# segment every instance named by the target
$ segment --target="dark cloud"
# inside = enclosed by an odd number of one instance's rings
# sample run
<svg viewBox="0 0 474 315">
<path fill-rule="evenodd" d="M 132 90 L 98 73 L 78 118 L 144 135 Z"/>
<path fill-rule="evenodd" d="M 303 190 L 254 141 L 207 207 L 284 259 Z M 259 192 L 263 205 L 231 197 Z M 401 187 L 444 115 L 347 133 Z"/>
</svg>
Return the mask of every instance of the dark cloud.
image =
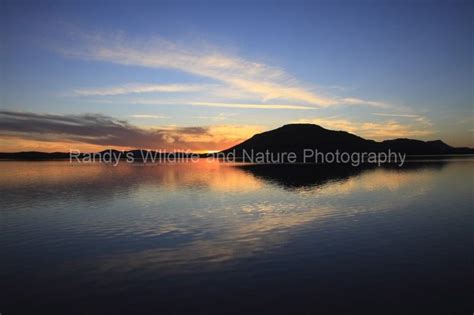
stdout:
<svg viewBox="0 0 474 315">
<path fill-rule="evenodd" d="M 119 146 L 156 149 L 165 148 L 187 148 L 190 144 L 184 138 L 192 136 L 208 135 L 208 129 L 204 127 L 188 127 L 145 129 L 132 125 L 126 121 L 99 114 L 70 115 L 42 114 L 7 111 L 0 111 L 0 135 L 7 136 L 15 136 L 27 139 L 49 141 L 66 141 L 77 142 L 108 146 Z"/>
</svg>

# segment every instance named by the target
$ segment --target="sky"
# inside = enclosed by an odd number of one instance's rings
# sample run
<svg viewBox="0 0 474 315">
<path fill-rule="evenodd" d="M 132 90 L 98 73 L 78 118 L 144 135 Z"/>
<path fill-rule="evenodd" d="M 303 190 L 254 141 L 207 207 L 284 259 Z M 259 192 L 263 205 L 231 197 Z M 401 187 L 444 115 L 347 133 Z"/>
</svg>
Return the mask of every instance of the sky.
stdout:
<svg viewBox="0 0 474 315">
<path fill-rule="evenodd" d="M 453 146 L 474 146 L 474 27 L 474 4 L 469 1 L 369 1 L 174 1 L 17 1 L 1 0 L 0 5 L 0 151 L 96 151 L 111 147 L 119 149 L 140 148 L 202 152 L 226 149 L 258 133 L 290 123 L 314 123 L 330 129 L 343 130 L 374 140 L 409 138 L 428 140 L 440 139 Z"/>
</svg>

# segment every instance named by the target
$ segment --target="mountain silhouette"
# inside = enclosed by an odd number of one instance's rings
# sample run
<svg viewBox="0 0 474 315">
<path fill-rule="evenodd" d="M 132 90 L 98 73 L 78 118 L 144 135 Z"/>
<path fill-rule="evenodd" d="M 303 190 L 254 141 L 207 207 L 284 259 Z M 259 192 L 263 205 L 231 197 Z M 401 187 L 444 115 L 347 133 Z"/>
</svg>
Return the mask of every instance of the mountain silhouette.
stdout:
<svg viewBox="0 0 474 315">
<path fill-rule="evenodd" d="M 465 147 L 458 148 L 450 146 L 441 140 L 425 141 L 404 138 L 402 139 L 387 140 L 379 142 L 363 138 L 345 131 L 338 131 L 330 130 L 314 124 L 288 124 L 279 128 L 255 135 L 239 144 L 223 151 L 223 153 L 234 152 L 236 157 L 241 157 L 244 151 L 280 153 L 285 152 L 294 152 L 299 156 L 305 149 L 316 150 L 320 152 L 352 152 L 385 152 L 389 151 L 404 153 L 408 155 L 427 155 L 474 154 L 474 149 Z M 0 160 L 62 160 L 71 158 L 68 152 L 59 152 L 49 153 L 33 151 L 28 152 L 0 153 Z M 143 156 L 143 150 L 123 151 L 122 158 L 129 152 L 139 161 Z M 189 153 L 159 153 L 160 156 L 179 154 L 185 156 Z M 105 150 L 99 153 L 111 152 L 109 150 Z M 200 154 L 202 158 L 208 154 Z M 116 150 L 111 151 L 115 153 L 121 152 Z"/>
<path fill-rule="evenodd" d="M 258 134 L 239 144 L 223 151 L 224 153 L 235 152 L 236 156 L 242 156 L 244 151 L 264 152 L 268 150 L 270 153 L 293 152 L 300 154 L 306 149 L 316 149 L 320 152 L 335 152 L 337 149 L 340 152 L 381 152 L 389 150 L 397 152 L 405 153 L 409 155 L 435 155 L 458 154 L 474 154 L 474 149 L 468 148 L 458 148 L 452 147 L 440 140 L 430 141 L 426 141 L 407 139 L 401 139 L 387 140 L 380 142 L 372 140 L 368 140 L 348 132 L 329 130 L 314 124 L 288 124 L 276 129 Z"/>
</svg>

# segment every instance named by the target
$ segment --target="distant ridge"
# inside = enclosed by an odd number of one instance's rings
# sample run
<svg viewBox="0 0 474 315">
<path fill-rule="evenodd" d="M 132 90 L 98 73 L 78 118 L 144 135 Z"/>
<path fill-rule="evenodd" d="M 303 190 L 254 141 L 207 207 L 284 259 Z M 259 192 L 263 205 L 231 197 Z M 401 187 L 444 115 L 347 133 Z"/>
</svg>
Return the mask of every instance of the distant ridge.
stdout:
<svg viewBox="0 0 474 315">
<path fill-rule="evenodd" d="M 372 140 L 368 140 L 345 131 L 337 131 L 326 129 L 318 125 L 312 124 L 288 124 L 276 129 L 257 134 L 237 145 L 222 151 L 224 153 L 234 152 L 237 157 L 242 155 L 243 151 L 263 152 L 268 151 L 273 153 L 290 152 L 295 152 L 299 154 L 306 149 L 316 149 L 320 152 L 334 152 L 338 150 L 342 152 L 385 152 L 389 150 L 396 152 L 405 153 L 408 155 L 438 155 L 461 154 L 474 154 L 474 149 L 465 147 L 458 148 L 450 146 L 441 140 L 425 141 L 403 138 L 399 139 L 387 140 L 379 142 Z M 49 153 L 33 151 L 28 152 L 0 153 L 0 160 L 60 160 L 69 159 L 69 152 L 59 152 Z M 132 152 L 135 157 L 140 158 L 140 150 L 132 150 L 124 153 Z M 203 157 L 208 156 L 205 154 L 199 154 Z"/>
<path fill-rule="evenodd" d="M 338 150 L 341 152 L 380 152 L 388 150 L 405 153 L 408 155 L 435 155 L 458 154 L 474 154 L 474 149 L 468 148 L 458 148 L 452 147 L 440 140 L 430 141 L 425 141 L 409 139 L 401 139 L 387 140 L 380 142 L 365 139 L 356 135 L 343 131 L 328 130 L 318 125 L 312 124 L 288 124 L 276 129 L 261 133 L 255 135 L 249 139 L 235 146 L 225 150 L 222 152 L 236 152 L 236 156 L 240 156 L 244 150 L 248 151 L 253 150 L 257 152 L 263 152 L 267 150 L 272 153 L 285 152 L 301 152 L 306 149 L 316 149 L 320 152 L 334 152 Z"/>
</svg>

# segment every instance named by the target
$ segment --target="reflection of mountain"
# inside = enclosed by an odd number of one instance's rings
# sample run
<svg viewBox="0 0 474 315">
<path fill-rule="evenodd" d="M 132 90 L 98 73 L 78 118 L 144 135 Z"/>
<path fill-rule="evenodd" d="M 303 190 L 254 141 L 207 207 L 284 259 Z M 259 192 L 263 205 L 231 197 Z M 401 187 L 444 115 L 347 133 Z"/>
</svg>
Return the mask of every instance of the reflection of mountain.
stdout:
<svg viewBox="0 0 474 315">
<path fill-rule="evenodd" d="M 234 167 L 228 167 L 217 162 L 213 163 L 202 161 L 198 163 L 182 163 L 162 165 L 146 166 L 142 164 L 133 164 L 121 163 L 115 167 L 100 163 L 85 165 L 73 164 L 63 161 L 53 161 L 37 163 L 9 162 L 0 162 L 0 195 L 14 205 L 25 203 L 33 203 L 37 205 L 45 203 L 58 202 L 71 196 L 79 197 L 90 201 L 106 200 L 113 197 L 136 193 L 143 187 L 153 188 L 156 193 L 153 198 L 159 198 L 160 193 L 164 192 L 169 193 L 180 189 L 189 188 L 225 192 L 255 190 L 261 186 L 261 182 L 253 176 Z"/>
<path fill-rule="evenodd" d="M 155 193 L 153 198 L 158 198 L 163 193 L 167 194 L 185 188 L 190 188 L 194 190 L 213 191 L 224 193 L 255 191 L 261 188 L 267 182 L 275 183 L 286 188 L 311 187 L 317 187 L 334 182 L 341 182 L 378 167 L 366 166 L 353 167 L 341 165 L 340 167 L 317 165 L 296 164 L 290 165 L 274 165 L 264 164 L 250 165 L 211 163 L 202 161 L 198 163 L 185 163 L 151 166 L 130 165 L 123 163 L 115 167 L 102 164 L 82 165 L 71 165 L 66 162 L 25 163 L 13 162 L 2 162 L 2 177 L 0 177 L 0 191 L 4 199 L 12 201 L 12 204 L 33 203 L 39 206 L 44 203 L 59 202 L 66 196 L 74 196 L 93 201 L 105 200 L 114 196 L 122 196 L 138 192 L 145 187 L 152 188 Z M 423 168 L 435 169 L 443 167 L 446 162 L 431 162 L 421 163 L 407 162 L 402 169 L 393 165 L 394 170 L 406 173 L 410 170 L 417 170 Z"/>
<path fill-rule="evenodd" d="M 281 152 L 294 152 L 299 155 L 306 149 L 316 149 L 320 152 L 335 152 L 337 149 L 341 152 L 379 152 L 388 150 L 410 154 L 426 155 L 441 154 L 474 154 L 474 149 L 466 148 L 456 148 L 449 146 L 440 140 L 424 142 L 419 140 L 403 139 L 388 140 L 381 142 L 377 142 L 372 140 L 368 140 L 344 131 L 337 131 L 329 130 L 313 124 L 289 124 L 276 129 L 258 134 L 243 142 L 235 146 L 224 151 L 225 152 L 230 152 L 235 150 L 237 156 L 242 156 L 244 151 L 264 152 L 267 150 L 274 153 Z"/>
<path fill-rule="evenodd" d="M 359 174 L 369 168 L 361 167 L 356 168 L 351 166 L 332 167 L 310 164 L 289 164 L 285 165 L 265 164 L 247 164 L 237 166 L 259 178 L 290 188 L 294 188 L 308 186 L 320 186 L 332 181 L 340 181 Z"/>
<path fill-rule="evenodd" d="M 142 174 L 133 178 L 139 179 L 146 172 L 153 173 L 148 177 L 155 180 L 142 183 L 141 193 L 149 194 L 148 203 L 155 205 L 149 213 L 154 220 L 141 221 L 134 232 L 145 239 L 153 239 L 138 247 L 132 243 L 132 247 L 128 250 L 103 254 L 89 263 L 102 270 L 120 270 L 121 274 L 134 270 L 150 268 L 174 275 L 199 270 L 208 272 L 228 261 L 251 257 L 264 248 L 267 252 L 292 241 L 293 236 L 306 228 L 311 228 L 335 217 L 341 218 L 387 210 L 391 202 L 400 207 L 411 202 L 433 182 L 433 174 L 447 163 L 410 163 L 407 168 L 388 170 L 384 168 L 360 168 L 354 173 L 349 172 L 352 168 L 335 170 L 340 175 L 332 177 L 319 168 L 324 175 L 317 178 L 317 166 L 297 165 L 258 165 L 232 166 L 216 163 L 209 165 L 173 165 L 142 168 Z M 200 196 L 206 196 L 204 204 L 196 195 L 188 206 L 184 220 L 188 220 L 185 226 L 170 224 L 160 215 L 167 207 L 171 207 L 173 215 L 180 214 L 183 201 L 198 188 Z M 212 232 L 203 237 L 202 217 L 212 217 L 215 222 L 207 226 Z M 363 209 L 353 205 L 353 200 L 347 196 L 359 196 L 365 203 Z M 311 194 L 305 196 L 301 191 L 281 188 L 289 187 L 294 188 L 298 185 L 307 185 L 310 189 L 303 191 Z M 112 220 L 104 220 L 99 231 L 108 230 Z M 307 182 L 298 182 L 297 174 L 307 174 Z M 282 186 L 268 188 L 264 182 L 274 181 Z M 172 186 L 164 193 L 160 194 L 159 186 Z M 209 208 L 208 201 L 217 202 L 217 207 Z M 130 231 L 128 224 L 124 224 L 128 232 L 119 235 L 129 235 Z M 262 171 L 270 173 L 266 178 L 258 171 Z M 374 197 L 383 195 L 383 203 Z M 224 195 L 227 195 L 226 204 L 221 203 Z M 179 188 L 179 194 L 171 193 L 175 188 Z M 311 198 L 313 193 L 317 193 L 319 198 Z M 123 246 L 130 246 L 130 242 L 123 242 Z M 154 234 L 145 233 L 149 228 Z M 215 178 L 220 174 L 227 174 L 220 178 Z M 134 198 L 144 199 L 142 194 Z M 221 191 L 233 193 L 222 195 Z M 114 171 L 106 176 L 115 176 Z M 296 178 L 296 183 L 287 181 Z M 113 193 L 116 187 L 110 187 Z M 193 216 L 194 211 L 200 215 Z"/>
<path fill-rule="evenodd" d="M 272 182 L 287 188 L 293 188 L 321 186 L 331 182 L 343 181 L 349 178 L 360 174 L 367 171 L 377 169 L 377 166 L 366 165 L 362 165 L 358 167 L 353 167 L 349 165 L 329 165 L 297 164 L 275 165 L 269 164 L 246 164 L 237 166 L 259 178 Z M 427 169 L 440 170 L 448 163 L 444 161 L 435 161 L 433 162 L 412 162 L 406 163 L 401 169 L 395 165 L 388 165 L 380 167 L 387 170 L 390 169 L 401 172 L 406 172 L 423 169 Z"/>
</svg>

